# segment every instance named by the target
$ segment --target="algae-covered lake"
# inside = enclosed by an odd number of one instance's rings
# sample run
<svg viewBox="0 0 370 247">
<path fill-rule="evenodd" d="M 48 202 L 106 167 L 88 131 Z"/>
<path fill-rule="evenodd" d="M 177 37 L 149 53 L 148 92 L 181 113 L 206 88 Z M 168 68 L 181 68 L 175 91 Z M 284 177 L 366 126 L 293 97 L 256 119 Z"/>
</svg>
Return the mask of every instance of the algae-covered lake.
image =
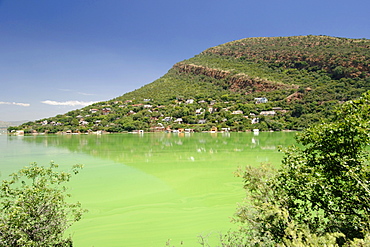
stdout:
<svg viewBox="0 0 370 247">
<path fill-rule="evenodd" d="M 74 245 L 79 247 L 90 246 L 165 246 L 167 241 L 171 238 L 171 244 L 177 246 L 197 246 L 197 235 L 210 235 L 211 242 L 218 237 L 219 233 L 235 227 L 230 221 L 238 202 L 242 201 L 244 194 L 240 178 L 234 177 L 233 173 L 238 167 L 248 165 L 258 165 L 264 162 L 279 165 L 283 155 L 278 152 L 278 145 L 285 146 L 295 143 L 294 138 L 295 132 L 263 132 L 258 135 L 251 133 L 200 133 L 184 134 L 148 133 L 142 134 L 74 135 L 0 136 L 0 163 L 1 179 L 6 179 L 7 175 L 33 162 L 47 166 L 51 160 L 60 165 L 63 170 L 67 170 L 74 164 L 84 164 L 84 169 L 68 184 L 73 200 L 78 201 L 89 211 L 80 222 L 75 223 L 69 232 L 73 237 Z"/>
</svg>

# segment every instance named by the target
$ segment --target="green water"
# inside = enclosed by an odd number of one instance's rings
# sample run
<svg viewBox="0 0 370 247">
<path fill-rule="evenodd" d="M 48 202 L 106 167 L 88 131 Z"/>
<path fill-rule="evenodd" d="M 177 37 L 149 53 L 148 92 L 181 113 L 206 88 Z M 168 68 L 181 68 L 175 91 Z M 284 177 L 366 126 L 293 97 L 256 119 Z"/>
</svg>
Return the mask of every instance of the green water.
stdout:
<svg viewBox="0 0 370 247">
<path fill-rule="evenodd" d="M 32 162 L 46 165 L 52 160 L 66 170 L 74 164 L 84 164 L 84 169 L 68 185 L 74 200 L 80 201 L 89 211 L 80 222 L 76 223 L 69 231 L 76 246 L 165 246 L 167 240 L 171 238 L 171 244 L 178 246 L 197 246 L 197 235 L 210 235 L 211 242 L 218 238 L 219 233 L 234 227 L 230 222 L 230 218 L 243 197 L 242 181 L 232 175 L 239 166 L 258 165 L 264 161 L 279 166 L 282 156 L 277 149 L 278 145 L 286 146 L 294 143 L 294 133 L 275 132 L 273 133 L 261 133 L 257 136 L 252 133 L 230 133 L 226 134 L 196 133 L 187 135 L 169 134 L 143 134 L 92 135 L 36 136 L 0 136 L 0 168 L 3 179 L 6 175 Z"/>
</svg>

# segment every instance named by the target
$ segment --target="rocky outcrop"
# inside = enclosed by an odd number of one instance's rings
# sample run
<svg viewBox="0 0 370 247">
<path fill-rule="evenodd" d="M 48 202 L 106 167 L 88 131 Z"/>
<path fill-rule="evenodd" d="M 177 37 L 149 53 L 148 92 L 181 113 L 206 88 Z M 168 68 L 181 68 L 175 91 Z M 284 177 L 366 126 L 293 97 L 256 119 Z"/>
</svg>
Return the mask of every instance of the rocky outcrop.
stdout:
<svg viewBox="0 0 370 247">
<path fill-rule="evenodd" d="M 248 75 L 243 73 L 233 74 L 229 71 L 222 70 L 203 66 L 199 65 L 182 63 L 181 62 L 174 65 L 173 68 L 178 71 L 178 73 L 190 74 L 199 75 L 204 75 L 213 78 L 215 84 L 219 84 L 227 85 L 227 89 L 237 92 L 242 92 L 248 94 L 248 93 L 265 91 L 265 92 L 277 90 L 281 89 L 296 88 L 294 85 L 289 85 L 282 83 L 268 80 L 257 77 L 251 77 Z M 218 83 L 218 80 L 223 80 L 223 83 Z"/>
<path fill-rule="evenodd" d="M 178 63 L 173 66 L 173 68 L 177 70 L 181 73 L 186 73 L 190 74 L 203 75 L 211 77 L 215 79 L 221 79 L 225 78 L 231 74 L 229 73 L 231 72 L 222 70 L 210 68 L 193 64 Z"/>
</svg>

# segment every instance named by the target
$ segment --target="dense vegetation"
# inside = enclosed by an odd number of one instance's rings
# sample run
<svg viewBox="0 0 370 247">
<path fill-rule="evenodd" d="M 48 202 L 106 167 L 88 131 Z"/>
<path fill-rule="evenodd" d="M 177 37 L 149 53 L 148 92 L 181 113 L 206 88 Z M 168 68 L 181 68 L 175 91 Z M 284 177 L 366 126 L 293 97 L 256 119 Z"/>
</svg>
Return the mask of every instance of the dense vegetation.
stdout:
<svg viewBox="0 0 370 247">
<path fill-rule="evenodd" d="M 247 196 L 244 205 L 240 206 L 236 214 L 235 220 L 241 224 L 241 230 L 227 235 L 222 239 L 224 246 L 370 246 L 370 190 L 369 186 L 370 176 L 368 151 L 364 150 L 370 145 L 370 92 L 359 99 L 343 104 L 341 108 L 334 112 L 334 117 L 332 121 L 313 126 L 300 133 L 297 139 L 302 147 L 294 146 L 285 150 L 285 157 L 282 162 L 282 167 L 276 172 L 265 166 L 257 168 L 249 167 L 245 170 L 240 170 L 238 175 L 243 178 Z"/>
<path fill-rule="evenodd" d="M 9 130 L 23 130 L 27 132 L 78 132 L 99 131 L 118 132 L 138 130 L 153 131 L 162 131 L 166 129 L 190 128 L 196 131 L 208 131 L 213 127 L 219 131 L 226 127 L 233 131 L 242 131 L 254 129 L 267 130 L 302 129 L 325 118 L 331 118 L 333 108 L 340 103 L 359 97 L 363 93 L 370 89 L 370 41 L 366 39 L 352 39 L 321 36 L 298 36 L 296 37 L 261 38 L 249 38 L 235 41 L 211 48 L 192 58 L 175 64 L 163 77 L 141 88 L 111 100 L 99 103 L 61 115 L 24 124 L 19 127 L 10 127 Z M 269 101 L 259 101 L 255 98 L 265 98 Z"/>
<path fill-rule="evenodd" d="M 62 185 L 71 179 L 71 173 L 62 172 L 56 170 L 58 166 L 52 162 L 49 167 L 38 166 L 35 162 L 17 172 L 12 174 L 10 180 L 3 180 L 0 186 L 0 205 L 1 209 L 0 214 L 1 218 L 0 225 L 0 246 L 14 247 L 35 246 L 57 246 L 64 247 L 73 246 L 71 237 L 65 236 L 65 230 L 75 222 L 80 220 L 84 211 L 79 203 L 69 203 L 67 197 L 71 197 L 66 192 L 66 187 Z M 76 175 L 81 167 L 79 164 L 73 167 L 72 172 Z"/>
</svg>

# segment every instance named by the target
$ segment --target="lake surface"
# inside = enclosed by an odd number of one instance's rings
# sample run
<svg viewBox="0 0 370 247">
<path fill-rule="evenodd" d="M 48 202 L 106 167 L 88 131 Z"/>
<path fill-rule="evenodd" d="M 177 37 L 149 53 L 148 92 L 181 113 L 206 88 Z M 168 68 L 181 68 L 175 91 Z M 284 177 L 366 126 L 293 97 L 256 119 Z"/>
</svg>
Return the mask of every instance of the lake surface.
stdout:
<svg viewBox="0 0 370 247">
<path fill-rule="evenodd" d="M 171 238 L 171 244 L 177 246 L 197 246 L 197 235 L 210 235 L 210 243 L 218 238 L 219 233 L 235 227 L 230 221 L 238 202 L 242 201 L 244 194 L 241 179 L 234 177 L 233 173 L 239 166 L 253 165 L 257 166 L 264 162 L 278 166 L 283 156 L 278 150 L 278 145 L 287 146 L 293 144 L 295 133 L 289 132 L 263 132 L 258 135 L 251 133 L 216 133 L 170 134 L 162 133 L 91 135 L 64 135 L 12 136 L 0 135 L 0 164 L 1 178 L 6 179 L 7 175 L 33 162 L 47 166 L 51 160 L 60 165 L 63 170 L 68 170 L 73 164 L 84 164 L 84 169 L 68 184 L 73 201 L 80 201 L 89 212 L 69 230 L 76 246 L 82 247 L 87 246 L 165 246 L 167 240 Z"/>
</svg>

